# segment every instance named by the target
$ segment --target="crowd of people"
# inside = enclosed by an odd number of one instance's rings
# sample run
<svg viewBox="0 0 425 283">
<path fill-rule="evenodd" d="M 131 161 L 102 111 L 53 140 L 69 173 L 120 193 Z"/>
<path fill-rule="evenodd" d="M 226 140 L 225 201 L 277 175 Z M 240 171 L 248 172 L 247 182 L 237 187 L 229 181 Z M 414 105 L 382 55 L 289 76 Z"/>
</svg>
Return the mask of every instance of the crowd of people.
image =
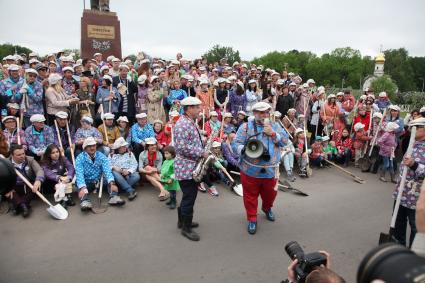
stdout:
<svg viewBox="0 0 425 283">
<path fill-rule="evenodd" d="M 272 191 L 264 196 L 262 186 L 274 189 L 280 168 L 270 164 L 281 163 L 288 181 L 310 177 L 310 168 L 328 167 L 331 161 L 346 167 L 351 165 L 379 175 L 381 182 L 400 182 L 396 169 L 408 165 L 411 171 L 402 204 L 404 209 L 398 222 L 399 241 L 406 244 L 405 233 L 408 218 L 414 237 L 414 209 L 425 170 L 425 144 L 423 120 L 425 116 L 425 107 L 411 111 L 406 117 L 402 117 L 400 107 L 391 103 L 385 91 L 375 95 L 373 89 L 368 89 L 357 99 L 349 89 L 332 95 L 324 86 L 317 86 L 313 79 L 304 80 L 299 75 L 286 71 L 280 72 L 261 66 L 236 62 L 229 65 L 224 57 L 218 62 L 209 62 L 205 59 L 187 60 L 179 53 L 174 60 L 167 61 L 140 53 L 135 61 L 110 56 L 104 61 L 101 52 L 90 58 L 74 60 L 73 56 L 60 52 L 42 57 L 35 53 L 5 56 L 0 69 L 0 104 L 2 128 L 0 132 L 0 153 L 10 158 L 16 169 L 32 182 L 31 189 L 19 178 L 13 190 L 7 196 L 13 206 L 14 213 L 27 217 L 31 211 L 31 201 L 36 190 L 54 194 L 56 200 L 66 207 L 75 205 L 76 192 L 83 212 L 92 209 L 90 193 L 99 189 L 101 184 L 109 191 L 109 205 L 125 205 L 124 194 L 129 201 L 136 199 L 138 183 L 149 182 L 158 192 L 158 199 L 165 202 L 170 209 L 178 208 L 180 220 L 187 237 L 197 240 L 190 228 L 198 225 L 192 221 L 195 193 L 183 192 L 182 207 L 177 204 L 176 191 L 188 187 L 216 196 L 220 195 L 216 185 L 219 181 L 231 190 L 235 184 L 229 172 L 240 171 L 249 231 L 252 235 L 256 230 L 257 199 L 260 193 L 267 219 L 275 221 L 271 209 L 275 195 Z M 270 159 L 264 162 L 242 161 L 247 141 L 257 134 L 268 136 L 264 140 Z M 206 171 L 199 182 L 185 182 L 195 167 L 196 160 L 213 155 L 213 161 L 201 169 Z M 408 144 L 410 134 L 409 125 L 412 121 L 421 121 L 417 126 L 415 155 L 400 162 Z M 270 179 L 269 185 L 259 184 L 258 178 Z M 258 133 L 256 121 L 261 121 Z M 187 167 L 188 160 L 195 163 Z M 196 144 L 188 145 L 195 139 Z"/>
</svg>

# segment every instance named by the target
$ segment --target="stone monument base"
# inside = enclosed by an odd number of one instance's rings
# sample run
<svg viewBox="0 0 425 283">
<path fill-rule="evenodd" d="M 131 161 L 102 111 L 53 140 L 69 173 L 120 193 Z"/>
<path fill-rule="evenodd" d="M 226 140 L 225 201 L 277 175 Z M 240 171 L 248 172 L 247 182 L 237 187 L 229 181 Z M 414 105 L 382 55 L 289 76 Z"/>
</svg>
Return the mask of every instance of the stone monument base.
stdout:
<svg viewBox="0 0 425 283">
<path fill-rule="evenodd" d="M 94 10 L 86 10 L 83 11 L 83 15 L 81 19 L 81 58 L 92 58 L 94 53 L 102 53 L 104 60 L 109 56 L 112 55 L 121 59 L 122 57 L 121 46 L 120 23 L 115 12 L 106 12 Z"/>
</svg>

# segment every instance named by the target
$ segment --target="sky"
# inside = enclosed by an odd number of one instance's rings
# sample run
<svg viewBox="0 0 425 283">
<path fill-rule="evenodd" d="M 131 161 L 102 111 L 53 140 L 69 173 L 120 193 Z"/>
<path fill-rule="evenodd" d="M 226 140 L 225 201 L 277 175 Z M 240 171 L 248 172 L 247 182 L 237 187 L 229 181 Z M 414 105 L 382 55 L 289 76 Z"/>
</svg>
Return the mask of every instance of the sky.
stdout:
<svg viewBox="0 0 425 283">
<path fill-rule="evenodd" d="M 376 56 L 382 44 L 383 50 L 405 47 L 411 56 L 425 56 L 425 0 L 406 0 L 402 1 L 386 0 L 299 0 L 295 1 L 279 0 L 179 0 L 110 0 L 110 9 L 117 13 L 121 26 L 121 42 L 123 56 L 143 51 L 152 56 L 173 59 L 178 51 L 186 58 L 191 59 L 198 58 L 216 44 L 230 46 L 239 51 L 242 59 L 249 60 L 272 51 L 288 51 L 294 49 L 313 52 L 319 55 L 329 52 L 336 48 L 348 46 L 361 51 L 362 55 Z M 53 53 L 65 48 L 80 48 L 81 20 L 84 0 L 0 0 L 0 10 L 2 14 L 0 21 L 0 43 L 10 43 L 25 46 L 41 54 Z M 86 8 L 90 7 L 90 1 L 86 0 Z"/>
</svg>

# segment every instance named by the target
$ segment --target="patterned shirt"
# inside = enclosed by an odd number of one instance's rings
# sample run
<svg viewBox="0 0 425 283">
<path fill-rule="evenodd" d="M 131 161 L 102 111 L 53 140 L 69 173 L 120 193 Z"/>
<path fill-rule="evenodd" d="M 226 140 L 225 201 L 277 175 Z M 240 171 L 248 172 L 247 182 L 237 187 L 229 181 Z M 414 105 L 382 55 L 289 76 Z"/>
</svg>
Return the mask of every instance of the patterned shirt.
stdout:
<svg viewBox="0 0 425 283">
<path fill-rule="evenodd" d="M 45 153 L 44 152 L 49 145 L 54 143 L 54 135 L 53 131 L 50 127 L 45 125 L 41 131 L 40 132 L 35 130 L 34 126 L 32 126 L 28 127 L 25 131 L 25 139 L 27 143 L 28 147 L 29 150 L 33 153 L 37 155 L 41 152 Z"/>
<path fill-rule="evenodd" d="M 102 153 L 96 151 L 95 155 L 94 160 L 90 157 L 88 153 L 84 151 L 77 156 L 76 163 L 76 184 L 78 189 L 81 189 L 82 187 L 86 187 L 88 183 L 99 181 L 103 173 L 108 183 L 114 181 L 114 179 L 108 158 Z"/>
<path fill-rule="evenodd" d="M 12 132 L 11 132 L 7 129 L 6 128 L 3 132 L 4 135 L 7 142 L 9 146 L 12 144 L 18 144 L 18 138 L 17 134 L 16 129 Z M 23 145 L 25 150 L 27 149 L 27 144 L 25 138 L 25 131 L 21 129 L 20 129 L 19 133 L 21 145 Z"/>
<path fill-rule="evenodd" d="M 249 137 L 259 133 L 259 135 L 253 138 L 261 141 L 270 154 L 270 160 L 266 161 L 260 158 L 256 159 L 241 156 L 240 165 L 241 171 L 245 173 L 246 175 L 257 178 L 271 178 L 275 177 L 275 166 L 279 165 L 281 156 L 280 151 L 281 153 L 280 147 L 284 147 L 288 140 L 288 136 L 281 126 L 276 123 L 272 123 L 272 128 L 276 135 L 275 137 L 269 137 L 263 134 L 263 125 L 257 124 L 251 119 L 247 122 L 240 126 L 236 135 L 235 143 L 237 144 L 238 153 L 240 154 L 246 143 Z M 255 125 L 256 125 L 257 131 L 255 131 Z M 272 166 L 268 167 L 264 168 L 264 166 Z"/>
<path fill-rule="evenodd" d="M 186 116 L 182 116 L 177 122 L 173 130 L 174 136 L 174 142 L 176 150 L 176 156 L 174 164 L 174 168 L 175 176 L 177 180 L 188 180 L 193 179 L 192 174 L 193 171 L 199 158 L 201 158 L 204 153 L 204 147 L 202 143 L 200 134 L 193 120 Z"/>
<path fill-rule="evenodd" d="M 111 158 L 110 156 L 109 159 L 111 167 L 117 167 L 121 169 L 125 169 L 129 171 L 131 174 L 137 172 L 138 164 L 136 159 L 133 153 L 131 152 L 127 152 L 123 154 L 113 154 Z"/>
<path fill-rule="evenodd" d="M 30 117 L 35 114 L 40 114 L 44 115 L 43 98 L 43 92 L 44 90 L 42 84 L 37 81 L 33 82 L 35 83 L 28 84 L 25 105 L 23 102 L 20 108 L 25 109 L 24 114 L 25 117 Z"/>
<path fill-rule="evenodd" d="M 63 81 L 63 89 L 65 90 L 66 94 L 70 96 L 75 93 L 76 93 L 78 83 L 77 85 L 77 83 L 74 79 L 70 79 L 70 80 L 64 78 Z"/>
<path fill-rule="evenodd" d="M 146 138 L 155 137 L 155 132 L 154 134 L 153 126 L 150 124 L 145 124 L 145 126 L 143 128 L 137 123 L 131 127 L 131 132 L 132 142 L 135 143 L 139 144 L 145 140 Z"/>
<path fill-rule="evenodd" d="M 16 103 L 20 104 L 23 96 L 20 92 L 20 90 L 23 84 L 24 84 L 24 80 L 20 77 L 16 80 L 12 80 L 12 78 L 8 78 L 0 82 L 0 96 L 4 103 L 3 107 L 4 107 L 9 103 Z M 7 115 L 7 109 L 6 108 L 2 109 L 1 108 L 2 113 L 2 117 Z M 16 90 L 12 91 L 12 86 L 16 86 Z"/>
<path fill-rule="evenodd" d="M 416 203 L 420 195 L 421 190 L 420 189 L 425 177 L 425 141 L 416 141 L 413 148 L 412 157 L 418 165 L 415 171 L 409 168 L 408 167 L 405 185 L 403 189 L 401 201 L 401 205 L 407 208 L 412 209 L 416 209 Z M 405 166 L 402 162 L 400 165 L 400 177 L 393 195 L 394 200 L 397 198 L 398 188 L 400 185 L 402 174 Z"/>
<path fill-rule="evenodd" d="M 93 127 L 88 128 L 90 129 L 80 128 L 78 129 L 75 134 L 74 139 L 76 142 L 81 139 L 83 140 L 89 137 L 91 137 L 95 138 L 98 143 L 103 143 L 103 137 L 101 133 L 95 128 Z"/>
</svg>

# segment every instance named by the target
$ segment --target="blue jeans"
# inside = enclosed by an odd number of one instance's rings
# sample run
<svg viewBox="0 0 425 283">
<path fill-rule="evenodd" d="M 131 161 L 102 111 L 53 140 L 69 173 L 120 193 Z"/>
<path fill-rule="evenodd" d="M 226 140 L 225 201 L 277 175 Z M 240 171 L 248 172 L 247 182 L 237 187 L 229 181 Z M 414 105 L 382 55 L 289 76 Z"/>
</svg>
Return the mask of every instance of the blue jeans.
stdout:
<svg viewBox="0 0 425 283">
<path fill-rule="evenodd" d="M 125 177 L 119 173 L 115 171 L 112 171 L 114 178 L 119 188 L 124 191 L 128 193 L 134 191 L 133 185 L 137 183 L 140 179 L 140 176 L 138 172 L 135 172 Z"/>
<path fill-rule="evenodd" d="M 390 160 L 390 157 L 388 157 L 382 156 L 383 162 L 383 171 L 388 171 L 392 174 L 394 173 L 393 162 L 394 161 Z"/>
<path fill-rule="evenodd" d="M 286 172 L 288 172 L 292 170 L 294 162 L 294 154 L 291 152 L 289 152 L 285 154 L 283 158 L 283 161 Z"/>
<path fill-rule="evenodd" d="M 86 200 L 90 200 L 90 199 L 89 195 L 91 193 L 97 189 L 99 185 L 99 183 L 97 183 L 97 181 L 92 180 L 94 181 L 86 181 L 86 187 L 89 193 L 89 194 L 86 195 L 84 197 L 81 201 Z M 110 196 L 111 197 L 119 194 L 117 193 L 119 192 L 114 192 L 110 191 L 107 181 L 104 178 L 102 190 L 105 190 L 106 187 Z M 100 183 L 100 180 L 99 181 Z"/>
<path fill-rule="evenodd" d="M 320 165 L 324 163 L 324 159 L 323 156 L 321 156 L 317 157 L 318 158 L 312 160 L 313 165 L 318 166 L 316 167 L 320 167 Z"/>
</svg>

